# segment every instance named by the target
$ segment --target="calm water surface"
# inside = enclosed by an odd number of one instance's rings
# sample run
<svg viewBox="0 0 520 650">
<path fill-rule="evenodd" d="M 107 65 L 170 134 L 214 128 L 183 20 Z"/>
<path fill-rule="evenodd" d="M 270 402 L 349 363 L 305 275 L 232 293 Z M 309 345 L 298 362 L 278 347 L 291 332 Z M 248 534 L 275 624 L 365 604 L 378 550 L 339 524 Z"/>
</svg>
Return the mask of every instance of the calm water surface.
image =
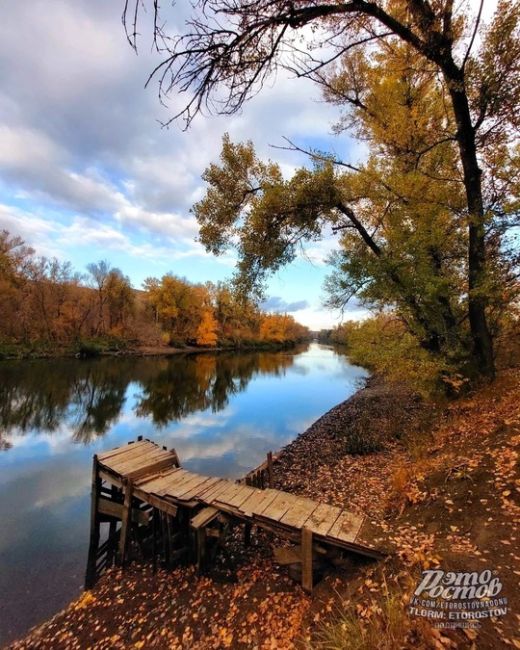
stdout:
<svg viewBox="0 0 520 650">
<path fill-rule="evenodd" d="M 349 363 L 343 355 L 328 347 L 313 344 L 290 352 L 227 353 L 180 356 L 165 358 L 108 358 L 86 361 L 72 359 L 0 362 L 0 645 L 56 612 L 81 591 L 88 545 L 90 472 L 93 454 L 122 444 L 141 435 L 176 449 L 184 466 L 193 471 L 235 479 L 263 461 L 267 450 L 275 451 L 293 439 L 324 412 L 353 393 L 367 373 Z"/>
</svg>

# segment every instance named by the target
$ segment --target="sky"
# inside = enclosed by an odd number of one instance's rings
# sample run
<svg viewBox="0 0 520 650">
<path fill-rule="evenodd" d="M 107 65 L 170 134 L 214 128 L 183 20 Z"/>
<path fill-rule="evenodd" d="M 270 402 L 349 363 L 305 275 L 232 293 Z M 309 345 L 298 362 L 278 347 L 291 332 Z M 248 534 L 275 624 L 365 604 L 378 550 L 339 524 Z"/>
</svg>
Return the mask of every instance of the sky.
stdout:
<svg viewBox="0 0 520 650">
<path fill-rule="evenodd" d="M 223 134 L 228 131 L 233 141 L 253 140 L 259 154 L 279 162 L 286 176 L 305 161 L 295 153 L 273 149 L 287 137 L 301 145 L 336 151 L 343 159 L 356 160 L 360 147 L 346 136 L 338 138 L 330 134 L 337 110 L 323 102 L 318 89 L 309 81 L 292 79 L 281 73 L 236 116 L 199 116 L 186 133 L 177 123 L 167 129 L 160 127 L 174 112 L 182 98 L 172 97 L 168 107 L 160 106 L 155 83 L 144 89 L 149 72 L 159 59 L 151 50 L 150 34 L 144 32 L 138 56 L 127 44 L 121 22 L 122 0 L 33 0 L 13 3 L 0 24 L 0 228 L 20 236 L 40 254 L 70 261 L 82 273 L 89 262 L 106 259 L 127 274 L 137 289 L 146 278 L 171 272 L 195 282 L 223 280 L 231 276 L 235 260 L 232 253 L 214 258 L 196 240 L 199 228 L 189 208 L 205 194 L 201 175 L 209 163 L 218 159 Z M 333 237 L 308 246 L 304 254 L 268 281 L 266 309 L 291 312 L 296 319 L 315 330 L 339 323 L 340 314 L 323 309 L 323 282 L 329 270 L 325 258 L 338 245 Z M 183 28 L 183 13 L 189 9 L 189 0 L 179 0 L 172 14 L 171 31 Z M 343 318 L 360 318 L 365 312 L 354 304 Z"/>
</svg>

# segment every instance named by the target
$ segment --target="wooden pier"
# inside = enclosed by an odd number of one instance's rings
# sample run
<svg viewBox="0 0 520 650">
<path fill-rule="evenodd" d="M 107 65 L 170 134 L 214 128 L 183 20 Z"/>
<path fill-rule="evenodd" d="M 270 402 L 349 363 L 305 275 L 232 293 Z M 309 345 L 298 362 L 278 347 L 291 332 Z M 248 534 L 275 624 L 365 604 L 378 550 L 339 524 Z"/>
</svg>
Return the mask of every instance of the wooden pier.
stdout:
<svg viewBox="0 0 520 650">
<path fill-rule="evenodd" d="M 267 487 L 272 485 L 273 459 L 269 454 L 265 463 L 238 482 L 189 472 L 181 467 L 176 453 L 147 440 L 139 440 L 98 455 L 93 460 L 90 546 L 86 580 L 87 589 L 92 586 L 100 572 L 114 562 L 123 566 L 127 559 L 130 541 L 147 557 L 151 556 L 155 567 L 158 556 L 167 566 L 182 559 L 195 561 L 200 570 L 204 570 L 218 546 L 224 543 L 228 528 L 238 524 L 244 524 L 244 541 L 248 544 L 253 527 L 268 530 L 282 539 L 295 543 L 295 547 L 278 549 L 274 556 L 281 564 L 293 564 L 299 571 L 303 588 L 308 591 L 313 590 L 313 562 L 352 553 L 378 559 L 384 554 L 360 536 L 365 518 L 347 510 Z M 100 544 L 100 527 L 103 522 L 109 523 L 108 538 Z"/>
</svg>

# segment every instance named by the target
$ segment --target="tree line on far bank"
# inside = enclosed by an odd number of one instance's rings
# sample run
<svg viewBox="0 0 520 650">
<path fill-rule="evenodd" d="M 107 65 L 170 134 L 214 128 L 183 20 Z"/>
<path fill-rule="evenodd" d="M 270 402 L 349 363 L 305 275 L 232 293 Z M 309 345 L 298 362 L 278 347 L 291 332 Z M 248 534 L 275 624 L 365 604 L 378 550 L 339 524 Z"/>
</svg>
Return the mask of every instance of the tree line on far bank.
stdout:
<svg viewBox="0 0 520 650">
<path fill-rule="evenodd" d="M 253 301 L 239 297 L 230 285 L 223 283 L 194 284 L 170 273 L 159 279 L 147 278 L 143 290 L 134 290 L 128 277 L 105 261 L 89 264 L 85 275 L 75 272 L 70 263 L 38 256 L 21 238 L 12 236 L 6 230 L 0 232 L 0 353 L 7 354 L 23 351 L 54 351 L 62 349 L 71 349 L 86 353 L 94 353 L 104 348 L 120 349 L 129 346 L 165 346 L 238 347 L 291 344 L 308 338 L 308 330 L 288 314 L 266 313 Z"/>
</svg>

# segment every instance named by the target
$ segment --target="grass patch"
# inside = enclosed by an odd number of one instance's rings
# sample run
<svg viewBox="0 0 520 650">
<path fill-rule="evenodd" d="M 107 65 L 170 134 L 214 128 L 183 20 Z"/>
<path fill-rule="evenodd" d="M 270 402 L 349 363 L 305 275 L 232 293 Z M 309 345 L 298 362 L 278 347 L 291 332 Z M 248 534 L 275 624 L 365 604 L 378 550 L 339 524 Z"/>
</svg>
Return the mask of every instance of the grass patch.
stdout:
<svg viewBox="0 0 520 650">
<path fill-rule="evenodd" d="M 407 647 L 420 648 L 432 648 L 432 637 L 438 634 L 426 622 L 414 619 L 407 612 L 408 595 L 399 588 L 388 589 L 385 584 L 381 594 L 376 596 L 367 603 L 359 603 L 340 608 L 331 622 L 324 622 L 313 640 L 311 647 L 316 650 L 395 650 Z"/>
</svg>

